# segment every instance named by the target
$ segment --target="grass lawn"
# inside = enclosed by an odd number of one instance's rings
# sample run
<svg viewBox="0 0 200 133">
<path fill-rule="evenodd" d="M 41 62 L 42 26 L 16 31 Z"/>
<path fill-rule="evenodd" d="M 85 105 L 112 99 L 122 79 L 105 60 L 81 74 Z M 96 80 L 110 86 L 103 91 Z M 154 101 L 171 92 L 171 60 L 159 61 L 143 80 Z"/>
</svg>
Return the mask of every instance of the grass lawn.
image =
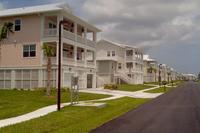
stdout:
<svg viewBox="0 0 200 133">
<path fill-rule="evenodd" d="M 127 91 L 137 91 L 146 89 L 151 88 L 152 88 L 152 86 L 144 85 L 135 85 L 125 84 L 121 84 L 123 85 L 118 85 L 118 90 Z"/>
<path fill-rule="evenodd" d="M 75 107 L 69 106 L 64 108 L 59 112 L 55 112 L 43 117 L 35 119 L 15 125 L 7 127 L 0 129 L 0 132 L 11 133 L 30 133 L 28 132 L 35 133 L 87 133 L 93 129 L 97 128 L 98 127 L 104 123 L 117 117 L 131 110 L 148 101 L 150 99 L 135 99 L 126 97 L 115 100 L 109 101 L 107 102 L 107 106 L 103 108 L 89 107 Z"/>
<path fill-rule="evenodd" d="M 155 85 L 159 85 L 159 82 L 146 82 L 143 84 L 150 84 Z"/>
<path fill-rule="evenodd" d="M 52 96 L 50 98 L 46 96 L 45 97 L 45 92 L 41 90 L 39 91 L 28 91 L 10 90 L 0 90 L 0 119 L 3 119 L 12 117 L 24 114 L 38 109 L 39 108 L 50 105 L 56 104 L 57 102 L 56 97 L 57 99 L 56 92 L 57 91 L 52 92 Z M 88 100 L 104 98 L 109 97 L 108 95 L 90 94 L 84 93 L 80 93 L 80 100 Z M 70 100 L 69 92 L 65 91 L 66 92 L 62 92 L 62 102 L 69 102 Z"/>
<path fill-rule="evenodd" d="M 144 92 L 151 93 L 164 93 L 169 91 L 173 89 L 175 87 L 166 87 L 166 92 L 164 88 L 165 87 L 161 87 L 159 88 L 147 91 Z"/>
</svg>

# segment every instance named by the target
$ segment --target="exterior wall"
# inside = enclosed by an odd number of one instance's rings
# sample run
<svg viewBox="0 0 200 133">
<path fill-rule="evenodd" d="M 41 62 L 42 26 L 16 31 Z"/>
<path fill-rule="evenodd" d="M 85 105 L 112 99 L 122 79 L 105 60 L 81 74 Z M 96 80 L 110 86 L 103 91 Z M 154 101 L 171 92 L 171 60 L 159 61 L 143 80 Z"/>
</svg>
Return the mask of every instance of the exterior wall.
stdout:
<svg viewBox="0 0 200 133">
<path fill-rule="evenodd" d="M 40 38 L 41 34 L 40 30 L 41 24 L 41 17 L 38 15 L 32 15 L 28 16 L 13 17 L 5 18 L 1 18 L 0 20 L 2 21 L 0 22 L 1 26 L 4 22 L 14 22 L 15 19 L 20 19 L 21 21 L 21 30 L 9 34 L 8 38 L 1 42 L 1 60 L 0 67 L 21 67 L 36 66 L 40 65 L 40 60 L 41 50 Z M 32 58 L 23 58 L 23 45 L 25 45 L 26 44 L 36 44 L 37 50 L 36 57 Z"/>
<path fill-rule="evenodd" d="M 97 73 L 98 77 L 97 84 L 98 87 L 103 86 L 105 84 L 107 84 L 116 83 L 114 79 L 114 75 L 116 70 L 117 64 L 115 61 L 97 61 Z"/>
<path fill-rule="evenodd" d="M 0 74 L 0 88 L 18 88 L 31 89 L 39 87 L 45 87 L 46 85 L 47 79 L 46 64 L 41 46 L 45 42 L 51 43 L 57 47 L 57 53 L 58 51 L 58 22 L 57 25 L 56 32 L 53 31 L 49 36 L 44 36 L 44 30 L 49 27 L 45 27 L 46 22 L 44 20 L 44 15 L 50 15 L 56 16 L 56 20 L 57 22 L 64 18 L 62 13 L 58 14 L 57 12 L 54 13 L 47 13 L 38 15 L 20 16 L 19 17 L 1 18 L 0 21 L 1 25 L 5 22 L 14 22 L 15 19 L 21 19 L 21 30 L 12 34 L 9 34 L 9 37 L 2 42 L 1 49 Z M 86 88 L 90 85 L 92 86 L 88 88 L 96 88 L 96 35 L 97 29 L 72 15 L 69 15 L 75 23 L 75 28 L 79 23 L 79 25 L 83 24 L 85 30 L 84 33 L 84 37 L 80 38 L 76 33 L 77 32 L 75 29 L 74 33 L 70 33 L 67 31 L 62 30 L 63 34 L 62 43 L 62 48 L 67 44 L 75 46 L 74 49 L 74 54 L 73 61 L 66 60 L 64 57 L 63 51 L 61 52 L 62 56 L 62 87 L 71 87 L 71 76 L 79 76 L 79 88 Z M 36 44 L 36 57 L 30 58 L 23 58 L 23 45 L 27 44 Z M 55 62 L 53 58 L 53 67 L 51 79 L 52 83 L 52 88 L 57 86 L 57 74 L 58 56 L 56 53 Z M 89 50 L 93 52 L 94 56 L 93 62 L 91 59 L 92 54 L 87 56 L 87 52 L 83 52 L 84 60 L 77 61 L 77 51 L 75 51 L 78 47 L 82 48 L 86 51 Z M 93 40 L 88 40 L 86 33 L 87 29 L 90 32 L 94 32 L 93 36 Z M 91 77 L 91 80 L 88 80 L 88 77 Z"/>
<path fill-rule="evenodd" d="M 118 62 L 119 63 L 123 63 L 124 65 L 124 58 L 125 52 L 124 54 L 125 50 L 123 48 L 112 44 L 106 41 L 102 40 L 97 43 L 97 47 L 96 49 L 98 50 L 97 55 L 97 60 L 113 60 Z M 110 51 L 111 53 L 110 52 L 111 56 L 109 57 L 107 56 L 107 52 Z M 112 51 L 115 51 L 115 56 L 113 57 L 112 55 Z M 123 65 L 122 67 L 124 67 Z"/>
<path fill-rule="evenodd" d="M 106 40 L 102 40 L 97 43 L 97 57 L 98 67 L 101 67 L 97 69 L 99 70 L 98 76 L 100 76 L 100 73 L 104 73 L 104 77 L 100 77 L 106 79 L 112 77 L 111 75 L 114 75 L 114 82 L 111 82 L 111 79 L 104 82 L 107 83 L 107 81 L 110 81 L 109 83 L 119 83 L 119 81 L 124 81 L 133 84 L 143 84 L 143 60 L 142 55 L 136 57 L 135 50 L 136 52 L 135 48 L 127 48 L 134 51 L 132 56 L 128 58 L 126 56 L 126 50 L 127 50 L 126 46 L 124 46 L 111 43 L 113 42 L 104 41 Z M 105 66 L 108 66 L 110 62 L 116 62 L 113 66 L 114 71 L 108 71 L 109 69 L 107 68 L 106 70 Z M 126 63 L 129 62 L 133 63 L 133 68 L 130 70 L 128 69 Z M 115 56 L 112 56 L 112 51 L 115 51 Z M 110 56 L 107 56 L 108 51 L 110 51 Z M 107 72 L 107 77 L 105 77 L 105 75 Z M 112 72 L 110 76 L 110 74 L 109 72 Z M 121 65 L 121 70 L 120 67 L 120 63 Z M 102 63 L 99 64 L 99 61 L 100 62 Z"/>
</svg>

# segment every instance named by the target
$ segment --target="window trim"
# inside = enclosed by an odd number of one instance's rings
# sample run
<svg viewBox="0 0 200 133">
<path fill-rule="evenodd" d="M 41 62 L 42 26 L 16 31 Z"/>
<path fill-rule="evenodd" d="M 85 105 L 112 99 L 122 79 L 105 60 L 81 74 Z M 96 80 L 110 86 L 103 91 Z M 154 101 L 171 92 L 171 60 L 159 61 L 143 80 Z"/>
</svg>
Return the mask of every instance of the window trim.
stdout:
<svg viewBox="0 0 200 133">
<path fill-rule="evenodd" d="M 37 47 L 36 43 L 32 43 L 28 44 L 23 44 L 22 47 L 22 58 L 25 59 L 32 58 L 36 58 L 37 56 Z M 28 57 L 24 57 L 24 46 L 29 46 L 29 50 L 28 53 L 29 51 L 29 56 Z M 31 50 L 30 52 L 30 46 L 33 45 L 35 46 L 35 56 L 31 57 L 30 54 Z"/>
<path fill-rule="evenodd" d="M 114 57 L 116 56 L 116 52 L 114 51 L 111 52 L 113 58 Z"/>
<path fill-rule="evenodd" d="M 109 51 L 107 51 L 107 57 L 111 57 L 111 52 Z"/>
<path fill-rule="evenodd" d="M 22 19 L 18 18 L 14 20 L 14 31 L 16 32 L 20 32 L 22 29 Z M 15 28 L 16 24 L 16 20 L 20 20 L 20 30 L 16 30 Z"/>
</svg>

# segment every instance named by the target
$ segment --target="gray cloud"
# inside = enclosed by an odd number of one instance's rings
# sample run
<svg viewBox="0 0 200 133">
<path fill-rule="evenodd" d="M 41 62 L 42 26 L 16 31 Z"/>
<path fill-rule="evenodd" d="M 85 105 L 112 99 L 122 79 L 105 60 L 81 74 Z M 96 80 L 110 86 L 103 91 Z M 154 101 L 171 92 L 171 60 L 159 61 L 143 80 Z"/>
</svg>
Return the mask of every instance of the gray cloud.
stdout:
<svg viewBox="0 0 200 133">
<path fill-rule="evenodd" d="M 199 1 L 195 0 L 194 1 L 180 0 L 121 0 L 115 1 L 117 0 L 86 0 L 81 10 L 85 13 L 85 17 L 90 21 L 98 26 L 103 29 L 102 37 L 109 38 L 112 40 L 122 43 L 124 42 L 126 43 L 145 46 L 149 45 L 170 44 L 176 43 L 180 41 L 190 41 L 193 33 L 195 32 L 199 32 L 199 29 L 194 28 L 197 26 L 195 15 L 196 16 L 200 6 Z"/>
</svg>

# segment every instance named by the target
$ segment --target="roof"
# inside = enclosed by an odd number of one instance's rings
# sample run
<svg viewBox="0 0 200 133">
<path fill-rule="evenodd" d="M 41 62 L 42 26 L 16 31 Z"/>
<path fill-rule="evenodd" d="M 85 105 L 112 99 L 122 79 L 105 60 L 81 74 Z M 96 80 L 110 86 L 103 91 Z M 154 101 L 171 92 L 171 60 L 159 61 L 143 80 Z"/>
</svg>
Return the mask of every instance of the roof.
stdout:
<svg viewBox="0 0 200 133">
<path fill-rule="evenodd" d="M 37 6 L 25 7 L 19 8 L 9 9 L 1 10 L 0 13 L 0 17 L 8 17 L 12 16 L 25 15 L 29 14 L 42 13 L 52 11 L 60 11 L 64 9 L 63 7 L 66 6 L 65 10 L 69 12 L 72 12 L 68 5 L 66 4 L 56 3 L 58 4 L 53 4 L 41 5 Z"/>
<path fill-rule="evenodd" d="M 143 55 L 143 60 L 146 61 L 156 62 L 156 60 L 155 59 L 151 59 L 149 55 Z"/>
<path fill-rule="evenodd" d="M 108 40 L 103 39 L 99 41 L 99 42 L 103 41 L 113 45 L 119 46 L 117 47 L 127 48 L 140 49 L 134 46 L 123 44 L 118 43 Z"/>
<path fill-rule="evenodd" d="M 65 12 L 63 13 L 67 13 L 70 16 L 77 20 L 78 20 L 85 25 L 98 32 L 102 31 L 101 30 L 92 25 L 89 24 L 83 20 L 78 17 L 74 16 L 71 9 L 67 3 L 65 2 L 63 3 L 50 4 L 35 6 L 24 7 L 20 8 L 10 9 L 1 10 L 0 13 L 0 18 L 6 17 L 19 16 L 24 15 L 37 14 L 50 12 L 63 11 Z"/>
</svg>

